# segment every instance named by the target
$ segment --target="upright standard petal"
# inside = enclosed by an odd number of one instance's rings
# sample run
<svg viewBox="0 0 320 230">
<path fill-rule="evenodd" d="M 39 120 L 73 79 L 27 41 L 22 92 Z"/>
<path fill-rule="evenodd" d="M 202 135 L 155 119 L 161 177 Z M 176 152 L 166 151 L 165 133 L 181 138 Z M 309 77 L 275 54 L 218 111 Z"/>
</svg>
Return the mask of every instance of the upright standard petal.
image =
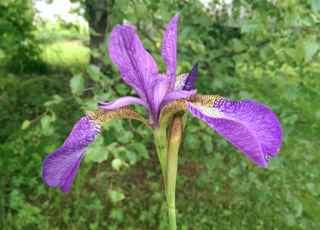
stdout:
<svg viewBox="0 0 320 230">
<path fill-rule="evenodd" d="M 198 73 L 197 64 L 195 64 L 192 68 L 190 72 L 191 73 L 187 73 L 179 75 L 176 78 L 175 85 L 174 89 L 177 90 L 191 90 L 195 89 L 195 82 L 197 78 Z"/>
<path fill-rule="evenodd" d="M 108 48 L 110 57 L 112 61 L 118 68 L 121 74 L 124 81 L 129 85 L 134 88 L 140 97 L 146 101 L 147 101 L 147 93 L 150 89 L 151 84 L 155 80 L 151 77 L 158 73 L 157 65 L 151 55 L 144 49 L 143 45 L 135 31 L 134 27 L 127 25 L 119 25 L 115 26 L 110 35 L 108 43 Z"/>
<path fill-rule="evenodd" d="M 188 110 L 196 117 L 207 123 L 207 124 L 241 151 L 251 160 L 258 165 L 262 167 L 266 167 L 270 158 L 278 153 L 280 149 L 282 141 L 282 131 L 280 122 L 270 108 L 262 104 L 252 100 L 231 101 L 220 97 L 216 97 L 210 100 L 208 96 L 202 98 L 198 96 L 198 101 L 188 104 Z"/>
<path fill-rule="evenodd" d="M 64 192 L 68 192 L 71 187 L 77 171 L 84 156 L 85 151 L 88 145 L 93 142 L 100 131 L 100 126 L 87 116 L 84 116 L 77 122 L 69 135 L 62 146 L 47 156 L 43 163 L 42 174 L 43 180 L 51 187 L 58 187 Z"/>
<path fill-rule="evenodd" d="M 176 15 L 170 21 L 167 25 L 164 33 L 161 51 L 162 56 L 167 68 L 167 75 L 170 77 L 171 81 L 171 88 L 173 88 L 175 79 L 176 71 L 177 48 L 178 25 L 179 21 L 179 17 L 180 16 Z"/>
<path fill-rule="evenodd" d="M 165 78 L 157 78 L 157 79 L 152 88 L 152 98 L 150 101 L 149 107 L 150 109 L 150 114 L 152 122 L 153 123 L 157 123 L 161 104 L 169 89 L 169 86 L 170 82 Z"/>
<path fill-rule="evenodd" d="M 122 107 L 128 106 L 129 105 L 138 104 L 142 105 L 147 108 L 147 104 L 141 99 L 136 97 L 128 96 L 124 96 L 126 97 L 122 97 L 110 102 L 104 102 L 98 103 L 99 108 L 107 110 L 113 110 L 118 109 Z"/>
<path fill-rule="evenodd" d="M 184 85 L 182 89 L 185 90 L 191 90 L 195 88 L 195 82 L 197 78 L 198 72 L 198 64 L 195 64 L 192 68 L 192 69 L 188 75 L 184 83 Z"/>
</svg>

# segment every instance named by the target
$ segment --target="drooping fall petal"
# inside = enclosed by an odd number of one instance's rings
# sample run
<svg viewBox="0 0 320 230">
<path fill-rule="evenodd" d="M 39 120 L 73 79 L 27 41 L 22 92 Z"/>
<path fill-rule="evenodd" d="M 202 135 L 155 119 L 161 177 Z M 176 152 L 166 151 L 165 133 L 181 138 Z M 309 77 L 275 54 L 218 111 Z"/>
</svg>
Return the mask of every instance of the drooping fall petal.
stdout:
<svg viewBox="0 0 320 230">
<path fill-rule="evenodd" d="M 143 100 L 147 101 L 147 95 L 153 83 L 154 79 L 152 76 L 156 75 L 158 71 L 156 63 L 153 58 L 145 49 L 136 32 L 135 28 L 131 26 L 127 25 L 116 25 L 112 31 L 109 38 L 108 45 L 109 55 L 112 61 L 118 68 L 121 74 L 124 81 L 129 85 L 135 89 L 138 94 Z"/>
<path fill-rule="evenodd" d="M 76 123 L 63 145 L 46 157 L 43 163 L 42 170 L 42 176 L 44 181 L 51 187 L 59 187 L 64 192 L 68 192 L 70 189 L 74 180 L 82 159 L 84 158 L 86 149 L 95 139 L 100 132 L 102 124 L 110 121 L 114 119 L 132 119 L 139 120 L 147 126 L 149 126 L 147 121 L 138 113 L 128 108 L 124 107 L 116 110 L 107 111 L 102 109 L 93 112 L 89 112 Z"/>
<path fill-rule="evenodd" d="M 266 167 L 270 158 L 279 152 L 282 141 L 282 132 L 281 125 L 278 119 L 271 109 L 264 105 L 255 101 L 251 100 L 232 101 L 219 97 L 211 101 L 207 99 L 202 100 L 200 96 L 198 102 L 192 103 L 188 102 L 188 109 L 193 115 L 206 123 L 218 133 L 246 155 L 253 162 L 262 167 Z"/>
<path fill-rule="evenodd" d="M 178 26 L 179 22 L 179 15 L 175 15 L 169 22 L 166 26 L 166 27 L 163 38 L 161 50 L 161 54 L 166 65 L 167 69 L 167 74 L 171 80 L 171 90 L 174 86 L 174 83 L 176 72 L 177 47 Z"/>
<path fill-rule="evenodd" d="M 64 192 L 69 191 L 81 162 L 82 158 L 84 157 L 85 151 L 88 145 L 93 142 L 100 131 L 100 126 L 87 116 L 80 119 L 76 124 L 62 146 L 47 156 L 43 163 L 42 174 L 43 180 L 51 187 L 58 187 Z"/>
</svg>

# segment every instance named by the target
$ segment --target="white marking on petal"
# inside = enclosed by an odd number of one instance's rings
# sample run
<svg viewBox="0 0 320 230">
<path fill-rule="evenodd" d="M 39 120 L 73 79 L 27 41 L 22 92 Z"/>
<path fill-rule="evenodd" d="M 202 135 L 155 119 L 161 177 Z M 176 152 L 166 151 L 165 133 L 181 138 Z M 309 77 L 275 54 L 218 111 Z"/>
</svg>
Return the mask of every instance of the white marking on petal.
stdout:
<svg viewBox="0 0 320 230">
<path fill-rule="evenodd" d="M 175 90 L 180 90 L 184 87 L 187 77 L 188 77 L 188 73 L 183 73 L 185 74 L 181 74 L 177 76 L 176 77 L 175 86 Z"/>
<path fill-rule="evenodd" d="M 207 116 L 217 118 L 221 118 L 226 116 L 216 108 L 212 107 L 204 106 L 193 103 L 192 102 L 192 106 L 193 106 Z"/>
</svg>

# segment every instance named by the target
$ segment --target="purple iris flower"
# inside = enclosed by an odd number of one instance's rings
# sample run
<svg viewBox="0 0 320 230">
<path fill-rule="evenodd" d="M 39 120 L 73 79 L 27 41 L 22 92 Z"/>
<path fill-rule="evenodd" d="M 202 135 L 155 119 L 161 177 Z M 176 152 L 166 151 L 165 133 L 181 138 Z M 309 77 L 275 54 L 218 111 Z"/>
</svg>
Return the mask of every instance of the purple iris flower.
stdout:
<svg viewBox="0 0 320 230">
<path fill-rule="evenodd" d="M 101 130 L 101 123 L 116 118 L 130 118 L 142 121 L 155 130 L 161 123 L 161 118 L 166 116 L 166 112 L 172 114 L 176 111 L 188 111 L 195 117 L 206 123 L 219 134 L 232 144 L 257 166 L 267 167 L 269 160 L 279 152 L 282 141 L 282 129 L 279 121 L 270 108 L 253 100 L 245 100 L 235 101 L 214 95 L 197 95 L 194 86 L 197 75 L 197 65 L 193 67 L 189 74 L 176 75 L 177 60 L 177 35 L 179 16 L 175 15 L 166 26 L 162 45 L 161 54 L 166 66 L 166 74 L 159 73 L 156 62 L 143 45 L 138 36 L 134 27 L 130 25 L 118 25 L 114 27 L 109 37 L 108 46 L 109 55 L 112 61 L 118 68 L 124 82 L 135 90 L 137 97 L 125 96 L 110 102 L 99 103 L 99 110 L 82 117 L 76 124 L 64 144 L 52 153 L 44 160 L 42 173 L 44 181 L 51 187 L 58 187 L 65 192 L 69 191 L 88 145 L 92 143 Z M 127 106 L 138 104 L 146 108 L 149 115 L 149 122 Z"/>
<path fill-rule="evenodd" d="M 179 17 L 175 15 L 171 20 L 167 26 L 164 36 L 161 53 L 167 69 L 165 74 L 160 74 L 158 70 L 157 65 L 154 59 L 144 47 L 138 36 L 134 27 L 129 25 L 121 25 L 115 26 L 110 35 L 108 45 L 109 54 L 112 61 L 118 68 L 125 83 L 132 87 L 139 97 L 125 96 L 111 102 L 105 103 L 100 103 L 100 108 L 108 110 L 113 110 L 125 106 L 133 104 L 138 104 L 142 105 L 148 110 L 151 124 L 157 126 L 161 109 L 167 104 L 172 101 L 187 98 L 197 93 L 194 89 L 189 90 L 179 87 L 175 87 L 176 79 L 176 62 L 177 50 L 176 46 L 177 40 L 177 29 Z"/>
</svg>

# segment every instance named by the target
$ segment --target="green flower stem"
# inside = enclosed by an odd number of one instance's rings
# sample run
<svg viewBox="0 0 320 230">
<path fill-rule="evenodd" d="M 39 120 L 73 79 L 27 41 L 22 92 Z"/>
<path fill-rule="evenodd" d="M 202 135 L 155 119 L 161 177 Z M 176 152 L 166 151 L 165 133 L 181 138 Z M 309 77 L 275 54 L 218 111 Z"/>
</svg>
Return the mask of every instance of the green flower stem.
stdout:
<svg viewBox="0 0 320 230">
<path fill-rule="evenodd" d="M 163 177 L 165 186 L 166 186 L 166 182 L 167 174 L 166 170 L 167 168 L 167 153 L 168 145 L 167 140 L 166 127 L 159 127 L 154 130 L 154 137 L 156 148 L 156 150 L 160 164 Z"/>
<path fill-rule="evenodd" d="M 167 158 L 167 177 L 166 186 L 167 202 L 169 221 L 169 230 L 177 230 L 176 221 L 176 217 L 175 198 L 176 182 L 178 162 L 178 153 L 182 137 L 183 121 L 181 116 L 176 116 L 172 122 L 170 133 L 169 144 Z"/>
<path fill-rule="evenodd" d="M 182 137 L 183 123 L 184 123 L 183 116 L 178 115 L 173 118 L 171 122 L 168 120 L 164 120 L 168 122 L 162 122 L 159 127 L 154 130 L 154 137 L 156 148 L 157 154 L 160 162 L 162 174 L 164 179 L 165 189 L 167 202 L 169 222 L 169 230 L 177 230 L 176 219 L 175 197 L 178 157 L 178 153 Z M 167 135 L 167 131 L 168 123 L 171 124 L 168 129 L 169 137 L 168 139 Z"/>
</svg>

